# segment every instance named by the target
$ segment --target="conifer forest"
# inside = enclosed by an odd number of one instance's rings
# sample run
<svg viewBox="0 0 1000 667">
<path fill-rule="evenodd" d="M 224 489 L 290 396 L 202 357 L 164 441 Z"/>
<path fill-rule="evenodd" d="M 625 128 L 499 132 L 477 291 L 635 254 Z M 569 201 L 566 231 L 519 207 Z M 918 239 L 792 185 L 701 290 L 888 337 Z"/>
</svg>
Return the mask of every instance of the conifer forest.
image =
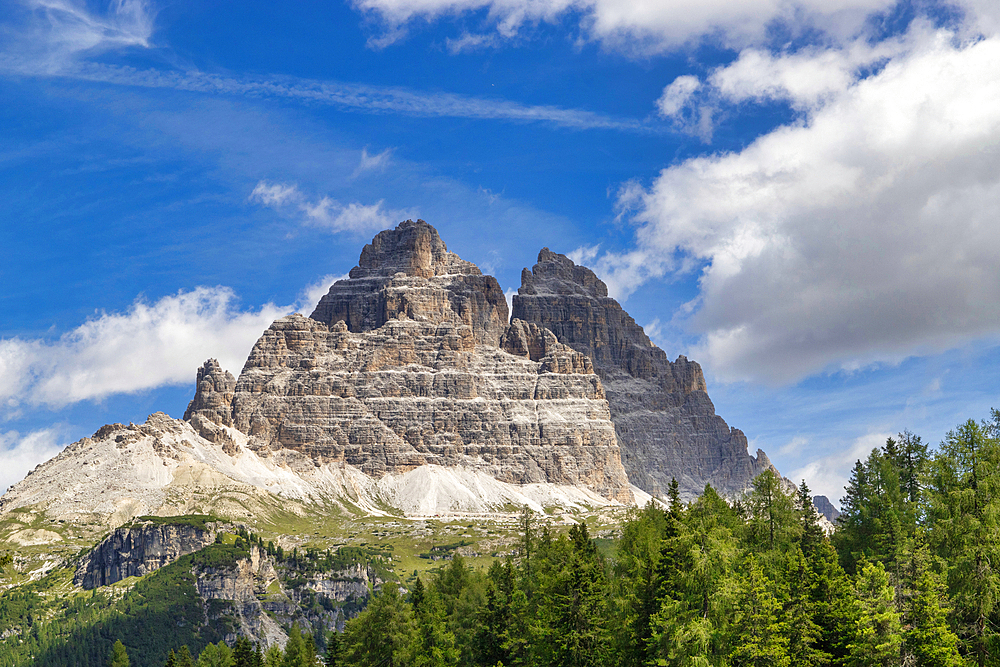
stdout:
<svg viewBox="0 0 1000 667">
<path fill-rule="evenodd" d="M 522 513 L 517 550 L 486 569 L 469 567 L 459 554 L 429 574 L 385 582 L 341 632 L 324 633 L 292 625 L 285 648 L 261 646 L 242 637 L 231 646 L 204 635 L 191 635 L 183 645 L 177 628 L 147 626 L 144 637 L 160 654 L 127 649 L 144 641 L 134 636 L 117 637 L 110 651 L 52 651 L 42 664 L 188 667 L 441 666 L 523 666 L 820 667 L 989 666 L 1000 662 L 1000 410 L 989 421 L 968 421 L 953 429 L 935 450 L 907 431 L 857 461 L 841 502 L 843 511 L 832 534 L 825 534 L 805 483 L 793 491 L 771 471 L 758 475 L 748 493 L 730 503 L 709 487 L 693 502 L 683 503 L 674 482 L 666 503 L 631 509 L 616 541 L 603 545 L 590 537 L 585 522 L 557 531 L 529 512 Z M 37 618 L 29 636 L 38 650 L 68 641 L 54 625 Z M 9 591 L 0 602 L 0 619 L 11 623 L 24 599 Z M 146 594 L 172 605 L 168 587 Z M 0 658 L 7 665 L 15 652 L 4 644 Z M 235 549 L 260 539 L 244 533 Z"/>
</svg>

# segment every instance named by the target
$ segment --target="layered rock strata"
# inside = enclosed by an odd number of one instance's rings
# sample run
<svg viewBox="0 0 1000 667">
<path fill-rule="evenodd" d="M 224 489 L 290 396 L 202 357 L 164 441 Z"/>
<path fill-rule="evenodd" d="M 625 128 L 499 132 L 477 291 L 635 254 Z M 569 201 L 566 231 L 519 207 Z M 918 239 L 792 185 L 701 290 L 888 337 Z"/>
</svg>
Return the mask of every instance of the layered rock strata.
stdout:
<svg viewBox="0 0 1000 667">
<path fill-rule="evenodd" d="M 641 328 L 608 293 L 606 286 L 589 268 L 578 266 L 566 256 L 542 248 L 536 266 L 522 271 L 522 284 L 513 300 L 513 317 L 551 330 L 560 342 L 589 357 L 601 380 L 609 403 L 624 466 L 632 484 L 655 496 L 664 494 L 672 477 L 677 479 L 684 497 L 699 495 L 707 483 L 726 495 L 742 492 L 754 476 L 773 466 L 760 449 L 755 457 L 748 455 L 746 436 L 716 415 L 700 365 L 681 356 L 671 363 L 664 352 L 653 344 Z"/>
<path fill-rule="evenodd" d="M 422 221 L 408 221 L 381 233 L 366 245 L 349 277 L 334 284 L 309 318 L 297 314 L 277 320 L 256 343 L 234 387 L 229 414 L 218 404 L 228 399 L 228 381 L 207 365 L 199 373 L 198 393 L 191 405 L 192 420 L 232 425 L 250 438 L 247 446 L 259 455 L 288 450 L 301 453 L 316 466 L 341 463 L 356 467 L 372 477 L 403 473 L 425 465 L 473 468 L 501 481 L 516 484 L 549 483 L 587 487 L 605 497 L 625 502 L 632 499 L 601 382 L 585 355 L 561 343 L 549 332 L 524 321 L 507 324 L 508 308 L 497 280 L 447 250 L 434 228 Z M 198 431 L 211 440 L 210 426 L 201 422 Z"/>
</svg>

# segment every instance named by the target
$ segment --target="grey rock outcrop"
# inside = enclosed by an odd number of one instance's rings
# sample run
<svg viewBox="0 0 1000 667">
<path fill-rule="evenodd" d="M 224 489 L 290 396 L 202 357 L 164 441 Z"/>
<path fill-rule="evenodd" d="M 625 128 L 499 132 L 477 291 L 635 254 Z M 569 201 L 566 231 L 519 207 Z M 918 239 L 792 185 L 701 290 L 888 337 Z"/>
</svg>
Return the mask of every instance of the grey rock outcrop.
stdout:
<svg viewBox="0 0 1000 667">
<path fill-rule="evenodd" d="M 195 567 L 195 581 L 198 594 L 208 610 L 213 610 L 218 616 L 228 616 L 231 632 L 223 638 L 231 645 L 241 635 L 268 646 L 277 644 L 284 647 L 287 637 L 280 625 L 270 617 L 260 599 L 265 596 L 268 588 L 279 579 L 272 562 L 254 545 L 250 550 L 250 557 L 238 560 L 232 567 Z"/>
<path fill-rule="evenodd" d="M 228 454 L 236 451 L 235 444 L 229 434 L 219 426 L 229 427 L 233 426 L 232 413 L 232 401 L 235 393 L 236 379 L 230 372 L 224 370 L 216 359 L 209 359 L 198 369 L 196 381 L 196 391 L 183 416 L 201 436 L 212 442 L 223 445 Z"/>
<path fill-rule="evenodd" d="M 837 519 L 840 515 L 840 512 L 826 496 L 819 495 L 813 497 L 813 503 L 818 513 L 824 517 L 833 524 L 836 524 Z"/>
<path fill-rule="evenodd" d="M 208 359 L 197 371 L 195 396 L 189 404 L 184 414 L 183 419 L 190 422 L 197 417 L 203 417 L 219 425 L 232 426 L 231 405 L 236 385 L 236 378 L 229 372 L 224 370 L 216 359 Z"/>
<path fill-rule="evenodd" d="M 89 589 L 112 584 L 131 576 L 143 576 L 175 561 L 185 555 L 200 550 L 214 541 L 216 532 L 213 524 L 208 524 L 206 529 L 183 524 L 139 523 L 118 528 L 83 557 L 74 576 L 74 584 Z"/>
<path fill-rule="evenodd" d="M 344 462 L 374 477 L 403 473 L 426 464 L 472 467 L 504 482 L 523 484 L 541 482 L 586 486 L 604 497 L 627 502 L 632 500 L 602 384 L 586 356 L 557 341 L 551 333 L 523 321 L 507 325 L 508 309 L 497 280 L 447 250 L 434 228 L 422 221 L 405 221 L 395 229 L 381 232 L 365 247 L 350 277 L 334 284 L 309 318 L 297 314 L 277 320 L 256 343 L 237 381 L 231 404 L 232 425 L 250 437 L 249 447 L 260 455 L 279 450 L 299 451 L 307 465 Z M 193 403 L 192 415 L 215 420 L 208 392 Z M 229 385 L 199 377 L 199 387 L 210 384 L 213 397 Z M 219 376 L 206 364 L 204 378 Z"/>
<path fill-rule="evenodd" d="M 588 356 L 602 381 L 622 454 L 622 461 L 631 482 L 647 492 L 657 496 L 665 493 L 672 476 L 677 478 L 683 496 L 690 498 L 701 493 L 707 483 L 726 495 L 742 492 L 754 476 L 773 466 L 760 449 L 754 458 L 747 453 L 747 439 L 741 431 L 730 427 L 715 412 L 700 365 L 680 355 L 673 363 L 651 342 L 642 329 L 608 294 L 607 287 L 592 271 L 544 247 L 534 268 L 522 270 L 522 285 L 513 299 L 513 317 L 551 330 L 559 341 Z"/>
</svg>

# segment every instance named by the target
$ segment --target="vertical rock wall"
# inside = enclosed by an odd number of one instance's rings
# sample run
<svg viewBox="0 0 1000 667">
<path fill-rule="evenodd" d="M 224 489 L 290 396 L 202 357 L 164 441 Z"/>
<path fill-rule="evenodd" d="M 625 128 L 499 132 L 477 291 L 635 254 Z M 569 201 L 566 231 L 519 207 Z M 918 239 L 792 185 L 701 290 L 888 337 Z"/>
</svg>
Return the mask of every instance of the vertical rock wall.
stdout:
<svg viewBox="0 0 1000 667">
<path fill-rule="evenodd" d="M 622 454 L 622 461 L 631 482 L 654 496 L 664 494 L 672 477 L 676 477 L 686 498 L 699 494 L 707 482 L 724 494 L 742 491 L 756 474 L 772 466 L 761 450 L 755 458 L 748 454 L 746 437 L 739 429 L 731 428 L 715 413 L 700 365 L 681 356 L 671 363 L 664 352 L 652 343 L 638 324 L 608 294 L 606 286 L 589 268 L 575 265 L 568 257 L 543 248 L 533 269 L 523 269 L 521 286 L 513 299 L 513 317 L 551 330 L 559 341 L 588 356 L 604 385 Z"/>
</svg>

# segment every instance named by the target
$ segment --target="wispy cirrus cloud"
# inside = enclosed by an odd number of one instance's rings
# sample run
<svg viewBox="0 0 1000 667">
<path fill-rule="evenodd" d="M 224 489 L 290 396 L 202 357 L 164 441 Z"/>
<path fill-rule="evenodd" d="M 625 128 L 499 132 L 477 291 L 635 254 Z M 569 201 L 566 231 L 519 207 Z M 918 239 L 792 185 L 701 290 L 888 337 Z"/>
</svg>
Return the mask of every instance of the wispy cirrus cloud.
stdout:
<svg viewBox="0 0 1000 667">
<path fill-rule="evenodd" d="M 194 71 L 146 69 L 92 62 L 63 63 L 58 69 L 43 67 L 29 58 L 0 53 L 0 72 L 33 76 L 56 76 L 69 79 L 141 88 L 165 89 L 260 99 L 276 99 L 309 105 L 318 104 L 350 112 L 378 114 L 388 113 L 416 117 L 448 117 L 528 123 L 546 123 L 573 130 L 606 130 L 655 134 L 672 131 L 668 126 L 655 120 L 614 117 L 585 110 L 547 105 L 527 105 L 506 100 L 474 97 L 442 92 L 429 93 L 407 88 L 287 77 L 239 78 Z"/>
<path fill-rule="evenodd" d="M 273 183 L 260 180 L 249 196 L 249 201 L 264 205 L 299 218 L 302 224 L 323 228 L 333 232 L 363 233 L 382 230 L 392 226 L 403 220 L 417 216 L 414 210 L 393 210 L 384 208 L 384 199 L 368 206 L 355 201 L 344 204 L 328 196 L 323 196 L 316 200 L 311 200 L 304 195 L 295 184 Z"/>
<path fill-rule="evenodd" d="M 127 47 L 149 47 L 153 31 L 155 12 L 150 3 L 143 0 L 112 0 L 103 11 L 97 11 L 83 3 L 72 0 L 27 0 L 22 6 L 24 13 L 18 30 L 8 27 L 6 44 L 0 50 L 3 60 L 52 74 L 68 67 L 81 58 L 111 49 Z"/>
<path fill-rule="evenodd" d="M 384 172 L 392 160 L 393 148 L 387 148 L 380 152 L 373 155 L 369 155 L 367 147 L 363 147 L 360 161 L 353 174 L 352 177 L 356 177 L 366 172 L 375 171 Z"/>
</svg>

